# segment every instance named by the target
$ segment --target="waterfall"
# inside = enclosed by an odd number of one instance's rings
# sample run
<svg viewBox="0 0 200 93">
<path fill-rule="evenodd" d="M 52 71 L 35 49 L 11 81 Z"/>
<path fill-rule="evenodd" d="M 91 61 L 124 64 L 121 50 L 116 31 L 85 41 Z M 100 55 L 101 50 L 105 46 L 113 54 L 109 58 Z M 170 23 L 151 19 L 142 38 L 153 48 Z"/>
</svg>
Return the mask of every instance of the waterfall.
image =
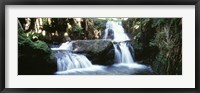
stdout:
<svg viewBox="0 0 200 93">
<path fill-rule="evenodd" d="M 115 63 L 134 63 L 134 62 L 133 58 L 129 49 L 130 47 L 132 50 L 132 46 L 128 46 L 126 41 L 130 41 L 130 39 L 129 38 L 125 32 L 123 26 L 122 28 L 122 24 L 119 20 L 119 22 L 109 21 L 106 24 L 105 35 L 104 33 L 103 39 L 112 39 L 114 43 L 113 44 L 115 52 Z"/>
<path fill-rule="evenodd" d="M 85 55 L 80 54 L 76 54 L 72 52 L 73 48 L 72 43 L 74 42 L 65 42 L 67 43 L 62 43 L 62 45 L 58 48 L 50 48 L 55 52 L 56 52 L 55 56 L 57 60 L 57 70 L 59 71 L 63 71 L 73 69 L 80 68 L 84 68 L 92 66 L 91 62 L 89 61 Z"/>
<path fill-rule="evenodd" d="M 110 39 L 113 41 L 114 53 L 115 53 L 114 58 L 115 64 L 108 66 L 102 65 L 92 64 L 85 55 L 81 54 L 73 53 L 73 43 L 74 41 L 64 43 L 58 48 L 51 48 L 53 51 L 57 60 L 58 71 L 54 74 L 61 75 L 128 75 L 144 73 L 151 73 L 152 71 L 150 67 L 140 64 L 134 62 L 133 57 L 133 48 L 129 42 L 130 40 L 126 33 L 125 32 L 121 22 L 117 22 L 109 21 L 106 24 L 106 28 L 104 32 L 103 39 Z"/>
</svg>

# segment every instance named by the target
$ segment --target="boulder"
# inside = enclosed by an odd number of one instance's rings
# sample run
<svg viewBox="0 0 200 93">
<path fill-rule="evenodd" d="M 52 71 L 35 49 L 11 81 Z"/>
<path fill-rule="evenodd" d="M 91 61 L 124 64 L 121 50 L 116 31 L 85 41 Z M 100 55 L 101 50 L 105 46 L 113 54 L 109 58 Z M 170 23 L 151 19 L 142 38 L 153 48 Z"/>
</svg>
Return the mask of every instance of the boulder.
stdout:
<svg viewBox="0 0 200 93">
<path fill-rule="evenodd" d="M 93 64 L 106 65 L 110 65 L 114 64 L 114 51 L 113 44 L 111 40 L 78 40 L 73 42 L 73 52 L 78 53 L 85 54 L 87 57 L 92 63 Z"/>
<path fill-rule="evenodd" d="M 38 40 L 34 42 L 25 35 L 26 34 L 20 33 L 18 37 L 18 74 L 21 75 L 39 75 L 54 74 L 57 70 L 57 66 L 55 58 L 52 55 L 51 49 L 48 46 L 45 42 L 41 41 Z"/>
</svg>

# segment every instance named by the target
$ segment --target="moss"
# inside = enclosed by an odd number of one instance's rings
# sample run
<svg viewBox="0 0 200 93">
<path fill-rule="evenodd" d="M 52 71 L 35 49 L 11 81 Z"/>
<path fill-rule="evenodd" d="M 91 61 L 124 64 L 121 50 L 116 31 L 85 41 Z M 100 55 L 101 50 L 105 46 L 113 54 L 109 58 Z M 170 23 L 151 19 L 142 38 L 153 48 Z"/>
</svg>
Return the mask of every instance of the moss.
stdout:
<svg viewBox="0 0 200 93">
<path fill-rule="evenodd" d="M 19 30 L 18 41 L 18 72 L 19 70 L 18 74 L 23 75 L 41 74 L 52 74 L 57 70 L 57 66 L 54 57 L 52 56 L 52 52 L 51 50 L 45 42 L 39 40 L 34 42 L 29 38 L 26 35 L 26 34 L 20 31 Z"/>
</svg>

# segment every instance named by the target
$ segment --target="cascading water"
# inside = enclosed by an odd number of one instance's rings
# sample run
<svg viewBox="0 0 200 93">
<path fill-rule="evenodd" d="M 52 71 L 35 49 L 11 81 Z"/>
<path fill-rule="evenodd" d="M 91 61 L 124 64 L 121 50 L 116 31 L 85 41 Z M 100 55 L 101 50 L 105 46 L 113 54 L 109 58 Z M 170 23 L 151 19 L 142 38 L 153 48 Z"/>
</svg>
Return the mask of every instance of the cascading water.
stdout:
<svg viewBox="0 0 200 93">
<path fill-rule="evenodd" d="M 85 55 L 73 53 L 73 45 L 72 47 L 73 41 L 64 43 L 58 48 L 52 48 L 53 51 L 57 53 L 54 53 L 56 58 L 57 58 L 57 62 L 58 70 L 55 74 L 62 75 L 126 75 L 142 73 L 151 73 L 152 71 L 150 67 L 136 63 L 134 62 L 133 57 L 133 47 L 127 42 L 131 40 L 129 38 L 126 34 L 123 27 L 122 28 L 121 22 L 118 22 L 108 21 L 106 25 L 106 30 L 105 28 L 103 39 L 111 39 L 113 42 L 114 50 L 115 54 L 114 58 L 115 64 L 114 64 L 110 66 L 97 65 L 93 65 L 90 61 Z"/>
<path fill-rule="evenodd" d="M 129 49 L 129 47 L 133 47 L 131 46 L 127 46 L 127 43 L 129 42 L 125 42 L 130 40 L 128 36 L 126 34 L 123 27 L 122 28 L 121 22 L 108 21 L 106 25 L 105 33 L 103 37 L 103 39 L 112 39 L 114 43 L 112 44 L 114 44 L 115 56 L 115 62 L 118 63 L 134 63 L 134 61 Z"/>
<path fill-rule="evenodd" d="M 91 62 L 87 59 L 85 55 L 72 53 L 73 48 L 72 45 L 73 42 L 65 42 L 67 43 L 63 43 L 59 48 L 50 48 L 54 51 L 57 52 L 55 56 L 57 60 L 57 65 L 58 71 L 63 71 L 73 69 L 80 68 L 84 68 L 92 66 Z"/>
</svg>

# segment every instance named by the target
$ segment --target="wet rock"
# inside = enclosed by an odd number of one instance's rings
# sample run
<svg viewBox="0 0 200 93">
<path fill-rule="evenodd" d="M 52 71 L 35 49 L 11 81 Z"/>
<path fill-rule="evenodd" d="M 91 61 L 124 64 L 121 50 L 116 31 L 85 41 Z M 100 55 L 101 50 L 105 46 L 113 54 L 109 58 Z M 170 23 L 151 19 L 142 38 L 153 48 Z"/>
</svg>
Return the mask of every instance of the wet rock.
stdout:
<svg viewBox="0 0 200 93">
<path fill-rule="evenodd" d="M 78 41 L 74 41 L 73 46 L 73 52 L 78 53 L 85 54 L 87 57 L 92 63 L 93 64 L 106 65 L 110 65 L 114 64 L 114 50 L 113 45 L 111 40 L 76 40 Z"/>
</svg>

